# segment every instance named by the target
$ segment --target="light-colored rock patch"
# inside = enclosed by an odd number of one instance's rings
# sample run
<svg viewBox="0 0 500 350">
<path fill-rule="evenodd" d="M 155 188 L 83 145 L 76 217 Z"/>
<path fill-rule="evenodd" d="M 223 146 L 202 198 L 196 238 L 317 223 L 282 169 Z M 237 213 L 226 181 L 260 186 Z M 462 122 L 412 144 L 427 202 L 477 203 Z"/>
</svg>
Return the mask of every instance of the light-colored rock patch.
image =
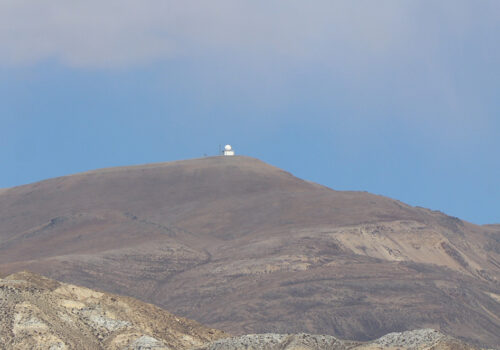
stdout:
<svg viewBox="0 0 500 350">
<path fill-rule="evenodd" d="M 448 338 L 448 337 L 433 329 L 420 329 L 411 331 L 399 332 L 390 333 L 374 341 L 374 343 L 387 347 L 399 347 L 410 350 L 415 350 L 423 347 L 430 348 L 439 342 Z"/>
<path fill-rule="evenodd" d="M 141 336 L 141 337 L 135 340 L 128 348 L 128 349 L 133 350 L 168 350 L 168 347 L 162 342 L 157 339 L 154 338 L 149 336 Z"/>
</svg>

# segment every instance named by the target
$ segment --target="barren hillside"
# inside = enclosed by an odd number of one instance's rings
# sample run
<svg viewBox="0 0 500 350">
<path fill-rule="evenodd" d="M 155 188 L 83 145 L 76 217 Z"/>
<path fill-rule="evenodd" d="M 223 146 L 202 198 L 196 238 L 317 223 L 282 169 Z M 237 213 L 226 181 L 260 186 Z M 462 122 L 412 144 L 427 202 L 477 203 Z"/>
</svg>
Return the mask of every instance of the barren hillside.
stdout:
<svg viewBox="0 0 500 350">
<path fill-rule="evenodd" d="M 109 294 L 73 285 L 62 283 L 28 272 L 20 272 L 0 280 L 0 349 L 13 350 L 36 349 L 63 350 L 67 349 L 90 350 L 167 350 L 171 349 L 216 350 L 305 350 L 392 349 L 396 347 L 401 349 L 466 350 L 476 350 L 473 346 L 464 343 L 431 329 L 414 330 L 409 332 L 388 334 L 372 342 L 366 343 L 340 340 L 331 336 L 303 334 L 254 334 L 237 337 L 231 337 L 223 332 L 205 327 L 195 322 L 171 314 L 152 305 L 137 301 L 132 298 Z"/>
<path fill-rule="evenodd" d="M 429 327 L 480 344 L 493 346 L 500 343 L 500 229 L 496 226 L 477 226 L 438 212 L 412 207 L 395 200 L 362 192 L 341 192 L 299 179 L 284 171 L 249 157 L 214 157 L 192 160 L 132 167 L 105 169 L 53 179 L 4 190 L 0 194 L 0 275 L 28 269 L 68 282 L 135 297 L 161 306 L 175 313 L 236 334 L 271 332 L 284 333 L 306 332 L 333 335 L 340 338 L 362 340 L 374 339 L 390 332 Z"/>
<path fill-rule="evenodd" d="M 205 327 L 196 322 L 175 316 L 157 307 L 129 298 L 100 292 L 85 288 L 59 282 L 26 272 L 11 275 L 0 281 L 0 349 L 76 349 L 80 350 L 117 349 L 189 349 L 226 336 L 223 332 Z"/>
<path fill-rule="evenodd" d="M 220 339 L 207 344 L 196 350 L 432 350 L 475 350 L 477 348 L 431 329 L 420 329 L 417 330 L 388 334 L 378 339 L 365 343 L 350 341 L 340 340 L 330 336 L 321 335 L 299 334 L 254 334 L 237 337 Z"/>
</svg>

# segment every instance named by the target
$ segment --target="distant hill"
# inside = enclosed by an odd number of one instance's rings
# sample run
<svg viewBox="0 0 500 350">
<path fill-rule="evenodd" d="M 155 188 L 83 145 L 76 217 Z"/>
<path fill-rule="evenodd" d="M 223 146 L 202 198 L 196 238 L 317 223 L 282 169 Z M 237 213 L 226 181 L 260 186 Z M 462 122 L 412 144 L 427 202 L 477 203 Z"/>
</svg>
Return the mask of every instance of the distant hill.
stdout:
<svg viewBox="0 0 500 350">
<path fill-rule="evenodd" d="M 368 340 L 396 331 L 430 328 L 479 344 L 494 346 L 500 342 L 500 230 L 498 226 L 477 226 L 439 212 L 413 207 L 392 199 L 363 192 L 336 191 L 295 177 L 289 173 L 252 158 L 238 156 L 207 158 L 141 166 L 106 169 L 57 178 L 4 190 L 0 194 L 0 275 L 28 269 L 63 281 L 135 297 L 163 307 L 175 313 L 234 334 L 273 332 L 330 334 L 343 339 Z"/>
</svg>

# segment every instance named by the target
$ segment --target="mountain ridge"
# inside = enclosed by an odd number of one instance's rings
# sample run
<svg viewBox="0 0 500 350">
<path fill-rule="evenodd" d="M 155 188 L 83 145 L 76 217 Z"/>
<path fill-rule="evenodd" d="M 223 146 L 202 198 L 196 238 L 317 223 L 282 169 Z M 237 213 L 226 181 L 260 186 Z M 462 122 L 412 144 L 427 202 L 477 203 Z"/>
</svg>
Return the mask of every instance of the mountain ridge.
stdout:
<svg viewBox="0 0 500 350">
<path fill-rule="evenodd" d="M 0 188 L 0 195 L 7 191 L 48 181 L 58 180 L 67 178 L 91 175 L 108 174 L 116 173 L 124 171 L 129 171 L 149 169 L 160 169 L 175 166 L 179 166 L 216 159 L 223 159 L 228 158 L 223 156 L 206 156 L 204 157 L 169 161 L 130 165 L 123 165 L 86 170 L 74 173 L 52 177 L 10 187 Z M 434 213 L 439 213 L 450 217 L 455 218 L 473 225 L 496 228 L 500 227 L 500 223 L 495 223 L 477 224 L 446 213 L 436 209 L 432 209 L 418 205 L 410 205 L 398 199 L 382 194 L 376 194 L 363 190 L 338 190 L 314 181 L 301 179 L 303 181 L 312 185 L 333 191 L 348 193 L 357 193 L 362 194 L 364 193 L 394 201 L 406 206 L 416 209 L 420 209 Z M 290 172 L 282 169 L 254 157 L 241 155 L 231 157 L 258 163 L 266 167 L 271 168 L 279 172 L 295 177 L 297 177 Z"/>
</svg>

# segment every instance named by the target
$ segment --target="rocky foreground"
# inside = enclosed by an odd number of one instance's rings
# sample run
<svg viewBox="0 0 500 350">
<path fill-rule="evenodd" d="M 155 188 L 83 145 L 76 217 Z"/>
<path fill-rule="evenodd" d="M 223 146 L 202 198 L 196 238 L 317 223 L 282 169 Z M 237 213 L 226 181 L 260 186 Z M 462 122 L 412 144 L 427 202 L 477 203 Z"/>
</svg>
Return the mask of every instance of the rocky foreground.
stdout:
<svg viewBox="0 0 500 350">
<path fill-rule="evenodd" d="M 152 305 L 130 298 L 99 292 L 89 289 L 59 282 L 27 272 L 23 272 L 8 276 L 0 281 L 0 349 L 48 349 L 52 350 L 75 349 L 143 349 L 189 349 L 226 336 L 224 332 L 202 326 L 196 322 L 179 317 Z"/>
<path fill-rule="evenodd" d="M 427 350 L 457 350 L 476 349 L 476 348 L 448 336 L 444 335 L 433 329 L 422 329 L 397 333 L 391 333 L 370 342 L 360 342 L 340 340 L 334 337 L 325 335 L 295 334 L 265 334 L 245 335 L 240 337 L 220 339 L 197 349 L 198 350 L 259 350 L 263 349 L 270 350 L 343 350 L 351 349 L 360 350 L 390 349 Z"/>
<path fill-rule="evenodd" d="M 294 334 L 258 334 L 232 337 L 221 331 L 203 326 L 196 322 L 179 317 L 152 305 L 130 298 L 96 291 L 86 288 L 59 282 L 28 272 L 22 272 L 0 279 L 0 349 L 48 349 L 52 350 L 75 349 L 117 349 L 149 350 L 172 349 L 221 350 L 261 350 L 299 350 L 396 349 L 471 350 L 476 348 L 431 329 L 424 329 L 400 333 L 392 333 L 370 342 L 361 342 L 340 340 L 326 335 Z"/>
</svg>

